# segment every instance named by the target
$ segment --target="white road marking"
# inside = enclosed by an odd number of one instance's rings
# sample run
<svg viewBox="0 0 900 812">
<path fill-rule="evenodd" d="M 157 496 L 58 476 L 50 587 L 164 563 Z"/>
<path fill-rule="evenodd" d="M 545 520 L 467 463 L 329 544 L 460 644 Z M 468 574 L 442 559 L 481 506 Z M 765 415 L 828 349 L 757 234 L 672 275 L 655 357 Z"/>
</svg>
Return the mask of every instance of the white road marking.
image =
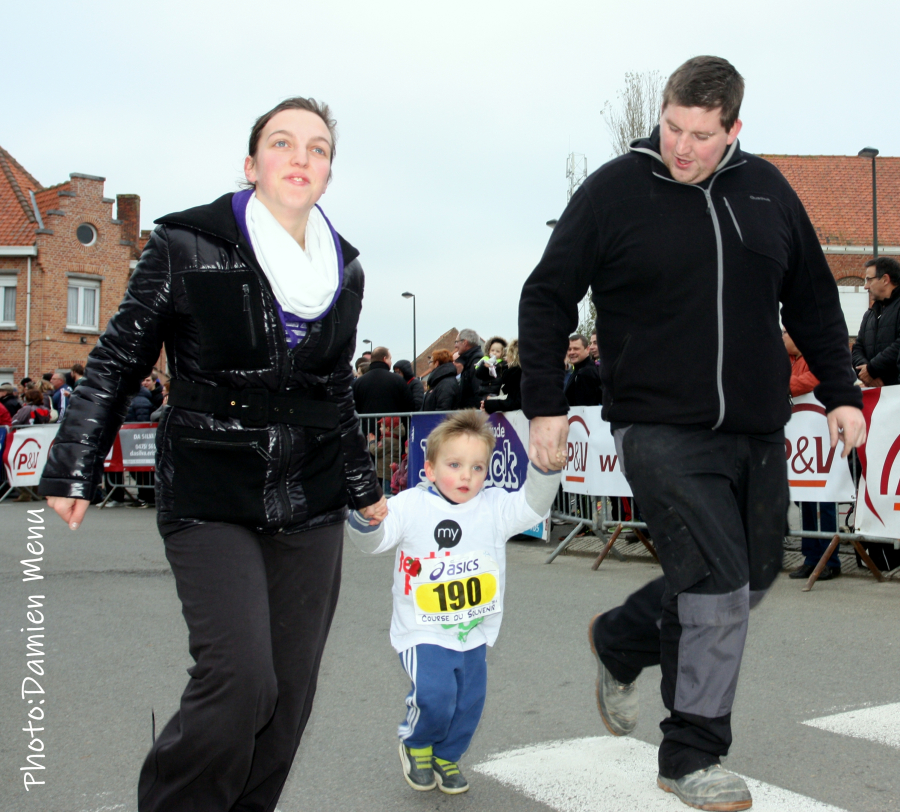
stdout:
<svg viewBox="0 0 900 812">
<path fill-rule="evenodd" d="M 803 724 L 847 736 L 864 739 L 900 749 L 900 702 L 881 706 L 865 708 L 807 720 Z"/>
<path fill-rule="evenodd" d="M 471 768 L 515 788 L 528 796 L 561 812 L 620 812 L 624 810 L 640 810 L 644 812 L 678 812 L 687 808 L 677 797 L 656 787 L 657 747 L 638 740 L 607 737 L 593 737 L 573 740 L 549 742 L 499 754 Z M 753 812 L 846 812 L 840 808 L 744 776 L 753 798 Z"/>
</svg>

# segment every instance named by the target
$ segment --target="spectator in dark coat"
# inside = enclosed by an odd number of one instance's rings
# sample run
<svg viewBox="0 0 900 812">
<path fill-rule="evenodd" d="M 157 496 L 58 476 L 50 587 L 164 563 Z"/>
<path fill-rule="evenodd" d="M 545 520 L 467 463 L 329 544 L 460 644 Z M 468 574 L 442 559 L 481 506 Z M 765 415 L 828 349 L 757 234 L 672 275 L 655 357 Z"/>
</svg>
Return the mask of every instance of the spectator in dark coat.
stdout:
<svg viewBox="0 0 900 812">
<path fill-rule="evenodd" d="M 565 384 L 564 393 L 569 406 L 589 406 L 600 405 L 602 401 L 602 389 L 599 369 L 590 356 L 587 339 L 582 334 L 572 334 L 569 339 L 569 348 L 567 358 L 573 369 Z"/>
<path fill-rule="evenodd" d="M 518 346 L 518 340 L 514 339 L 507 347 L 506 356 L 507 367 L 503 373 L 500 382 L 500 397 L 490 397 L 485 399 L 483 407 L 488 414 L 499 411 L 512 411 L 521 409 L 521 384 L 522 370 L 519 363 Z"/>
<path fill-rule="evenodd" d="M 129 423 L 150 422 L 151 415 L 154 409 L 150 391 L 154 384 L 151 377 L 147 376 L 142 382 L 141 387 L 130 403 L 128 411 L 125 418 L 125 423 Z"/>
<path fill-rule="evenodd" d="M 432 368 L 427 377 L 428 389 L 424 397 L 422 411 L 450 411 L 459 408 L 459 385 L 456 379 L 457 371 L 450 352 L 446 350 L 436 350 L 432 356 Z"/>
<path fill-rule="evenodd" d="M 475 373 L 475 366 L 482 357 L 482 344 L 476 332 L 470 329 L 464 329 L 459 332 L 455 343 L 456 349 L 459 354 L 458 360 L 462 365 L 462 370 L 460 378 L 460 397 L 459 408 L 479 408 L 483 399 L 483 388 Z"/>
<path fill-rule="evenodd" d="M 409 388 L 401 377 L 391 372 L 392 359 L 389 350 L 384 347 L 376 347 L 372 352 L 372 359 L 368 371 L 353 382 L 353 391 L 357 414 L 389 414 L 415 411 L 413 398 Z"/>
<path fill-rule="evenodd" d="M 22 405 L 16 394 L 16 387 L 10 383 L 5 383 L 0 386 L 0 401 L 6 408 L 10 415 L 14 415 L 18 412 Z"/>
<path fill-rule="evenodd" d="M 424 398 L 424 386 L 421 380 L 414 375 L 411 363 L 406 360 L 399 360 L 393 364 L 393 369 L 394 373 L 401 375 L 410 390 L 414 404 L 414 410 L 418 411 L 421 410 Z"/>
<path fill-rule="evenodd" d="M 870 309 L 864 314 L 857 340 L 852 349 L 853 364 L 859 379 L 865 386 L 879 386 L 894 385 L 898 383 L 898 363 L 900 359 L 900 262 L 891 257 L 880 257 L 866 262 L 866 289 L 874 300 Z"/>
</svg>

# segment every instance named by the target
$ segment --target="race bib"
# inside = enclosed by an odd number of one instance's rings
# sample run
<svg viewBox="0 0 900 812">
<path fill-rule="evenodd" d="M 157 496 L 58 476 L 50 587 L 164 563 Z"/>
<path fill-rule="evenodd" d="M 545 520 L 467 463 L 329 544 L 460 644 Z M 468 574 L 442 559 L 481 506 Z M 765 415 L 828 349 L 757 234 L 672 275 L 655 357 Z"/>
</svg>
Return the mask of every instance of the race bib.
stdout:
<svg viewBox="0 0 900 812">
<path fill-rule="evenodd" d="M 478 552 L 469 554 L 422 561 L 423 570 L 409 581 L 415 604 L 416 622 L 421 625 L 469 623 L 501 611 L 498 597 L 499 585 L 499 569 L 497 563 L 488 555 Z"/>
</svg>

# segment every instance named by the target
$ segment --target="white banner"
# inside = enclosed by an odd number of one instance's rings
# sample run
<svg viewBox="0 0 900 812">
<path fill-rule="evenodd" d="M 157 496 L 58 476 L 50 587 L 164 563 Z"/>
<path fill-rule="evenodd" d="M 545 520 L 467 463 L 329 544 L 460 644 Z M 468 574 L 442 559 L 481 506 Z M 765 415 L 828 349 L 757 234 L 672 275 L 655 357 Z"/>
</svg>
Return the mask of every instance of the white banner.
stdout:
<svg viewBox="0 0 900 812">
<path fill-rule="evenodd" d="M 855 501 L 855 490 L 848 465 L 840 456 L 841 447 L 831 450 L 824 408 L 811 394 L 794 399 L 792 417 L 785 429 L 785 443 L 791 499 L 797 501 L 820 502 Z M 609 424 L 600 419 L 600 407 L 572 407 L 569 412 L 568 461 L 563 473 L 563 488 L 566 492 L 608 496 L 631 496 L 631 490 L 622 472 Z"/>
<path fill-rule="evenodd" d="M 621 467 L 610 428 L 610 424 L 600 419 L 600 406 L 587 407 L 572 407 L 568 413 L 569 425 L 567 464 L 562 476 L 563 490 L 567 492 L 592 495 L 615 496 L 631 496 L 631 489 L 621 471 Z"/>
<path fill-rule="evenodd" d="M 816 502 L 851 502 L 856 500 L 856 491 L 847 461 L 841 457 L 842 445 L 839 441 L 836 449 L 831 449 L 825 409 L 812 394 L 793 398 L 792 416 L 785 428 L 785 446 L 791 499 L 795 501 Z"/>
<path fill-rule="evenodd" d="M 16 429 L 8 440 L 4 451 L 3 462 L 9 483 L 14 487 L 21 486 L 35 486 L 39 483 L 41 474 L 46 463 L 49 449 L 59 428 L 59 424 L 46 424 L 20 428 Z"/>
<path fill-rule="evenodd" d="M 864 390 L 863 395 L 868 434 L 866 443 L 859 452 L 863 473 L 859 483 L 859 498 L 857 506 L 856 528 L 859 533 L 886 538 L 900 538 L 900 431 L 900 385 Z"/>
<path fill-rule="evenodd" d="M 156 424 L 148 424 L 128 425 L 119 430 L 118 436 L 121 446 L 122 461 L 125 469 L 138 468 L 154 468 L 156 451 Z"/>
</svg>

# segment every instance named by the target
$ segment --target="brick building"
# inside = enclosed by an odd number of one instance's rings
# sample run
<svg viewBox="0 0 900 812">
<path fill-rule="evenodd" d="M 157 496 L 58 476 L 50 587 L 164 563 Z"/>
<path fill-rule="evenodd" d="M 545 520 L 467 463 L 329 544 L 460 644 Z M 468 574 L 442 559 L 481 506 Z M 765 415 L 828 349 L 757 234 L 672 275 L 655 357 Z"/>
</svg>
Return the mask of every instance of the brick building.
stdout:
<svg viewBox="0 0 900 812">
<path fill-rule="evenodd" d="M 873 257 L 872 160 L 854 156 L 810 156 L 762 155 L 779 169 L 797 192 L 809 215 L 838 286 L 849 336 L 856 336 L 863 314 L 869 305 L 868 293 L 864 291 L 865 262 Z M 900 157 L 880 157 L 876 158 L 878 231 L 879 255 L 900 257 Z"/>
<path fill-rule="evenodd" d="M 46 188 L 0 146 L 0 382 L 17 381 L 27 375 L 36 379 L 46 372 L 69 369 L 75 363 L 84 364 L 91 348 L 118 306 L 149 232 L 140 232 L 140 198 L 136 195 L 118 195 L 116 200 L 104 197 L 104 178 L 72 172 L 68 181 Z M 116 218 L 111 210 L 116 204 Z"/>
</svg>

